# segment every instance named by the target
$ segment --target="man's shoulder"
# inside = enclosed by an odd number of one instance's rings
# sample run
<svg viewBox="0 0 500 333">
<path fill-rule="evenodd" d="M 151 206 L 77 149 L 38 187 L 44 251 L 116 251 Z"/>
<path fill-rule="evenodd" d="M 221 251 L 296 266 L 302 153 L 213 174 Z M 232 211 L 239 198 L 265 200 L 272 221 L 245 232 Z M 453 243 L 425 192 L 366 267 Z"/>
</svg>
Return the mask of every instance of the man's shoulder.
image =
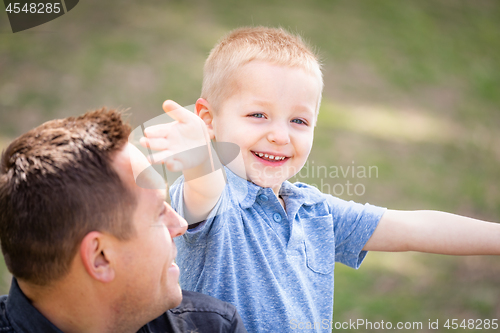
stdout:
<svg viewBox="0 0 500 333">
<path fill-rule="evenodd" d="M 204 294 L 196 292 L 184 290 L 182 291 L 183 299 L 181 303 L 178 307 L 168 310 L 175 314 L 180 314 L 188 312 L 207 312 L 214 313 L 219 315 L 225 319 L 231 321 L 234 317 L 237 311 L 235 306 L 229 303 L 220 300 L 211 296 Z"/>
<path fill-rule="evenodd" d="M 6 311 L 6 305 L 8 298 L 7 294 L 2 296 L 0 296 L 0 332 L 14 332 L 14 330 L 9 320 L 8 319 Z"/>
<path fill-rule="evenodd" d="M 217 299 L 213 297 L 196 292 L 182 290 L 183 299 L 180 305 L 175 308 L 169 310 L 163 315 L 154 320 L 147 325 L 154 331 L 181 332 L 186 332 L 193 331 L 201 333 L 206 332 L 215 333 L 219 332 L 224 333 L 228 332 L 243 333 L 247 332 L 244 327 L 241 318 L 234 305 Z"/>
</svg>

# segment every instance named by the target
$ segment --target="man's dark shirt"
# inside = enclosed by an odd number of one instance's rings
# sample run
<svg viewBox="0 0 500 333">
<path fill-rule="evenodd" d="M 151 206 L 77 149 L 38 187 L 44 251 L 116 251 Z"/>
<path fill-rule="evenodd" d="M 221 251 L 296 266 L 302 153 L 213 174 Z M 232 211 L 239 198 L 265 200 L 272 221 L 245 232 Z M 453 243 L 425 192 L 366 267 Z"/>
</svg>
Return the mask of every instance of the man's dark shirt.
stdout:
<svg viewBox="0 0 500 333">
<path fill-rule="evenodd" d="M 241 318 L 233 305 L 200 293 L 183 291 L 183 301 L 178 307 L 169 310 L 162 315 L 141 328 L 137 333 L 180 333 L 190 332 L 203 333 L 232 332 L 243 333 L 247 332 L 243 325 Z M 17 281 L 13 278 L 9 295 L 0 296 L 0 333 L 23 332 L 61 333 L 61 330 L 56 327 L 37 310 L 31 304 L 19 287 Z"/>
</svg>

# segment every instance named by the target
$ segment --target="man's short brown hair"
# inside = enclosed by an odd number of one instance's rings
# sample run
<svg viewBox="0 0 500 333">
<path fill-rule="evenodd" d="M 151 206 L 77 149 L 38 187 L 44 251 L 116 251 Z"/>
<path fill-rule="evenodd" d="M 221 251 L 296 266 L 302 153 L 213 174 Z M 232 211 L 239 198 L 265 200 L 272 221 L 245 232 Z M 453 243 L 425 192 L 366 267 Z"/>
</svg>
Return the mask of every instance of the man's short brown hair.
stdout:
<svg viewBox="0 0 500 333">
<path fill-rule="evenodd" d="M 2 251 L 8 268 L 15 277 L 37 285 L 45 285 L 62 277 L 67 273 L 83 237 L 91 231 L 109 232 L 119 239 L 125 240 L 133 236 L 135 231 L 130 217 L 135 208 L 135 197 L 121 180 L 112 165 L 112 156 L 125 146 L 131 130 L 129 125 L 122 121 L 120 112 L 103 108 L 80 116 L 47 122 L 14 140 L 3 153 L 0 168 L 0 238 Z"/>
</svg>

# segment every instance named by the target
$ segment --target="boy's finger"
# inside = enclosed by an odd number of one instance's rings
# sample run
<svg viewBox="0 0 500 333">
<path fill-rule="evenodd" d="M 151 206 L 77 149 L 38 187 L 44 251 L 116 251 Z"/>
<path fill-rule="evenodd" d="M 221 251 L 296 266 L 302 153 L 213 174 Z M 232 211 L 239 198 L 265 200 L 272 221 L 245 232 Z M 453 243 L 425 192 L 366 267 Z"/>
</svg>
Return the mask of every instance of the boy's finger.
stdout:
<svg viewBox="0 0 500 333">
<path fill-rule="evenodd" d="M 166 100 L 163 104 L 163 110 L 171 117 L 175 120 L 179 121 L 180 122 L 185 122 L 189 120 L 194 114 L 181 106 L 175 102 L 171 100 Z"/>
<path fill-rule="evenodd" d="M 169 123 L 167 124 L 162 124 L 154 125 L 147 127 L 144 131 L 144 135 L 148 138 L 166 138 L 168 135 L 169 131 L 169 127 L 171 127 L 173 123 Z"/>
<path fill-rule="evenodd" d="M 165 163 L 165 165 L 169 171 L 175 172 L 182 171 L 183 167 L 182 163 L 180 161 L 173 159 L 168 159 Z"/>
<path fill-rule="evenodd" d="M 163 163 L 167 161 L 174 153 L 168 150 L 164 150 L 157 153 L 149 155 L 147 157 L 150 163 L 153 164 Z"/>
<path fill-rule="evenodd" d="M 150 138 L 142 137 L 139 141 L 142 146 L 146 148 L 149 148 L 153 150 L 165 150 L 169 148 L 169 143 L 167 139 L 163 138 Z"/>
</svg>

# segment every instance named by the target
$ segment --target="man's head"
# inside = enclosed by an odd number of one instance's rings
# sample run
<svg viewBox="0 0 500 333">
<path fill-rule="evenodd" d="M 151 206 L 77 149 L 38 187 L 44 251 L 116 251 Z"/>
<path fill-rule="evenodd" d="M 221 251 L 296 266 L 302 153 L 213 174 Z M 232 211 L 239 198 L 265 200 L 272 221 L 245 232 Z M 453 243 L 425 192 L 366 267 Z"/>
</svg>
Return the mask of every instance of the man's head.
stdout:
<svg viewBox="0 0 500 333">
<path fill-rule="evenodd" d="M 318 93 L 317 110 L 321 100 L 321 93 L 323 86 L 321 67 L 317 57 L 306 44 L 300 36 L 291 34 L 283 29 L 279 29 L 263 27 L 247 27 L 233 30 L 220 40 L 211 51 L 205 63 L 201 97 L 210 103 L 215 111 L 219 110 L 224 102 L 238 91 L 241 72 L 242 67 L 252 61 L 258 61 L 291 68 L 301 68 L 316 78 L 319 84 L 320 89 Z"/>
<path fill-rule="evenodd" d="M 88 232 L 96 230 L 110 233 L 122 240 L 130 239 L 135 233 L 130 216 L 136 205 L 136 199 L 132 191 L 123 184 L 112 165 L 112 157 L 127 144 L 130 127 L 122 123 L 120 114 L 115 111 L 99 110 L 74 118 L 50 121 L 24 134 L 11 143 L 3 153 L 0 172 L 0 240 L 7 266 L 16 278 L 42 287 L 64 276 L 68 271 L 79 244 Z"/>
<path fill-rule="evenodd" d="M 130 127 L 122 122 L 120 112 L 102 109 L 74 118 L 50 121 L 17 138 L 3 153 L 0 172 L 0 240 L 8 268 L 17 279 L 27 296 L 42 295 L 44 290 L 53 292 L 51 296 L 36 300 L 38 304 L 49 301 L 63 285 L 72 291 L 85 289 L 85 295 L 76 295 L 83 304 L 86 300 L 91 304 L 109 302 L 108 310 L 110 319 L 129 325 L 143 324 L 180 303 L 182 297 L 178 283 L 178 269 L 174 262 L 176 251 L 172 238 L 183 233 L 188 225 L 164 202 L 166 190 L 143 189 L 135 184 L 133 168 L 145 168 L 146 158 L 133 146 L 127 143 Z M 68 301 L 74 295 L 61 293 Z M 30 295 L 28 291 L 38 291 Z"/>
</svg>

